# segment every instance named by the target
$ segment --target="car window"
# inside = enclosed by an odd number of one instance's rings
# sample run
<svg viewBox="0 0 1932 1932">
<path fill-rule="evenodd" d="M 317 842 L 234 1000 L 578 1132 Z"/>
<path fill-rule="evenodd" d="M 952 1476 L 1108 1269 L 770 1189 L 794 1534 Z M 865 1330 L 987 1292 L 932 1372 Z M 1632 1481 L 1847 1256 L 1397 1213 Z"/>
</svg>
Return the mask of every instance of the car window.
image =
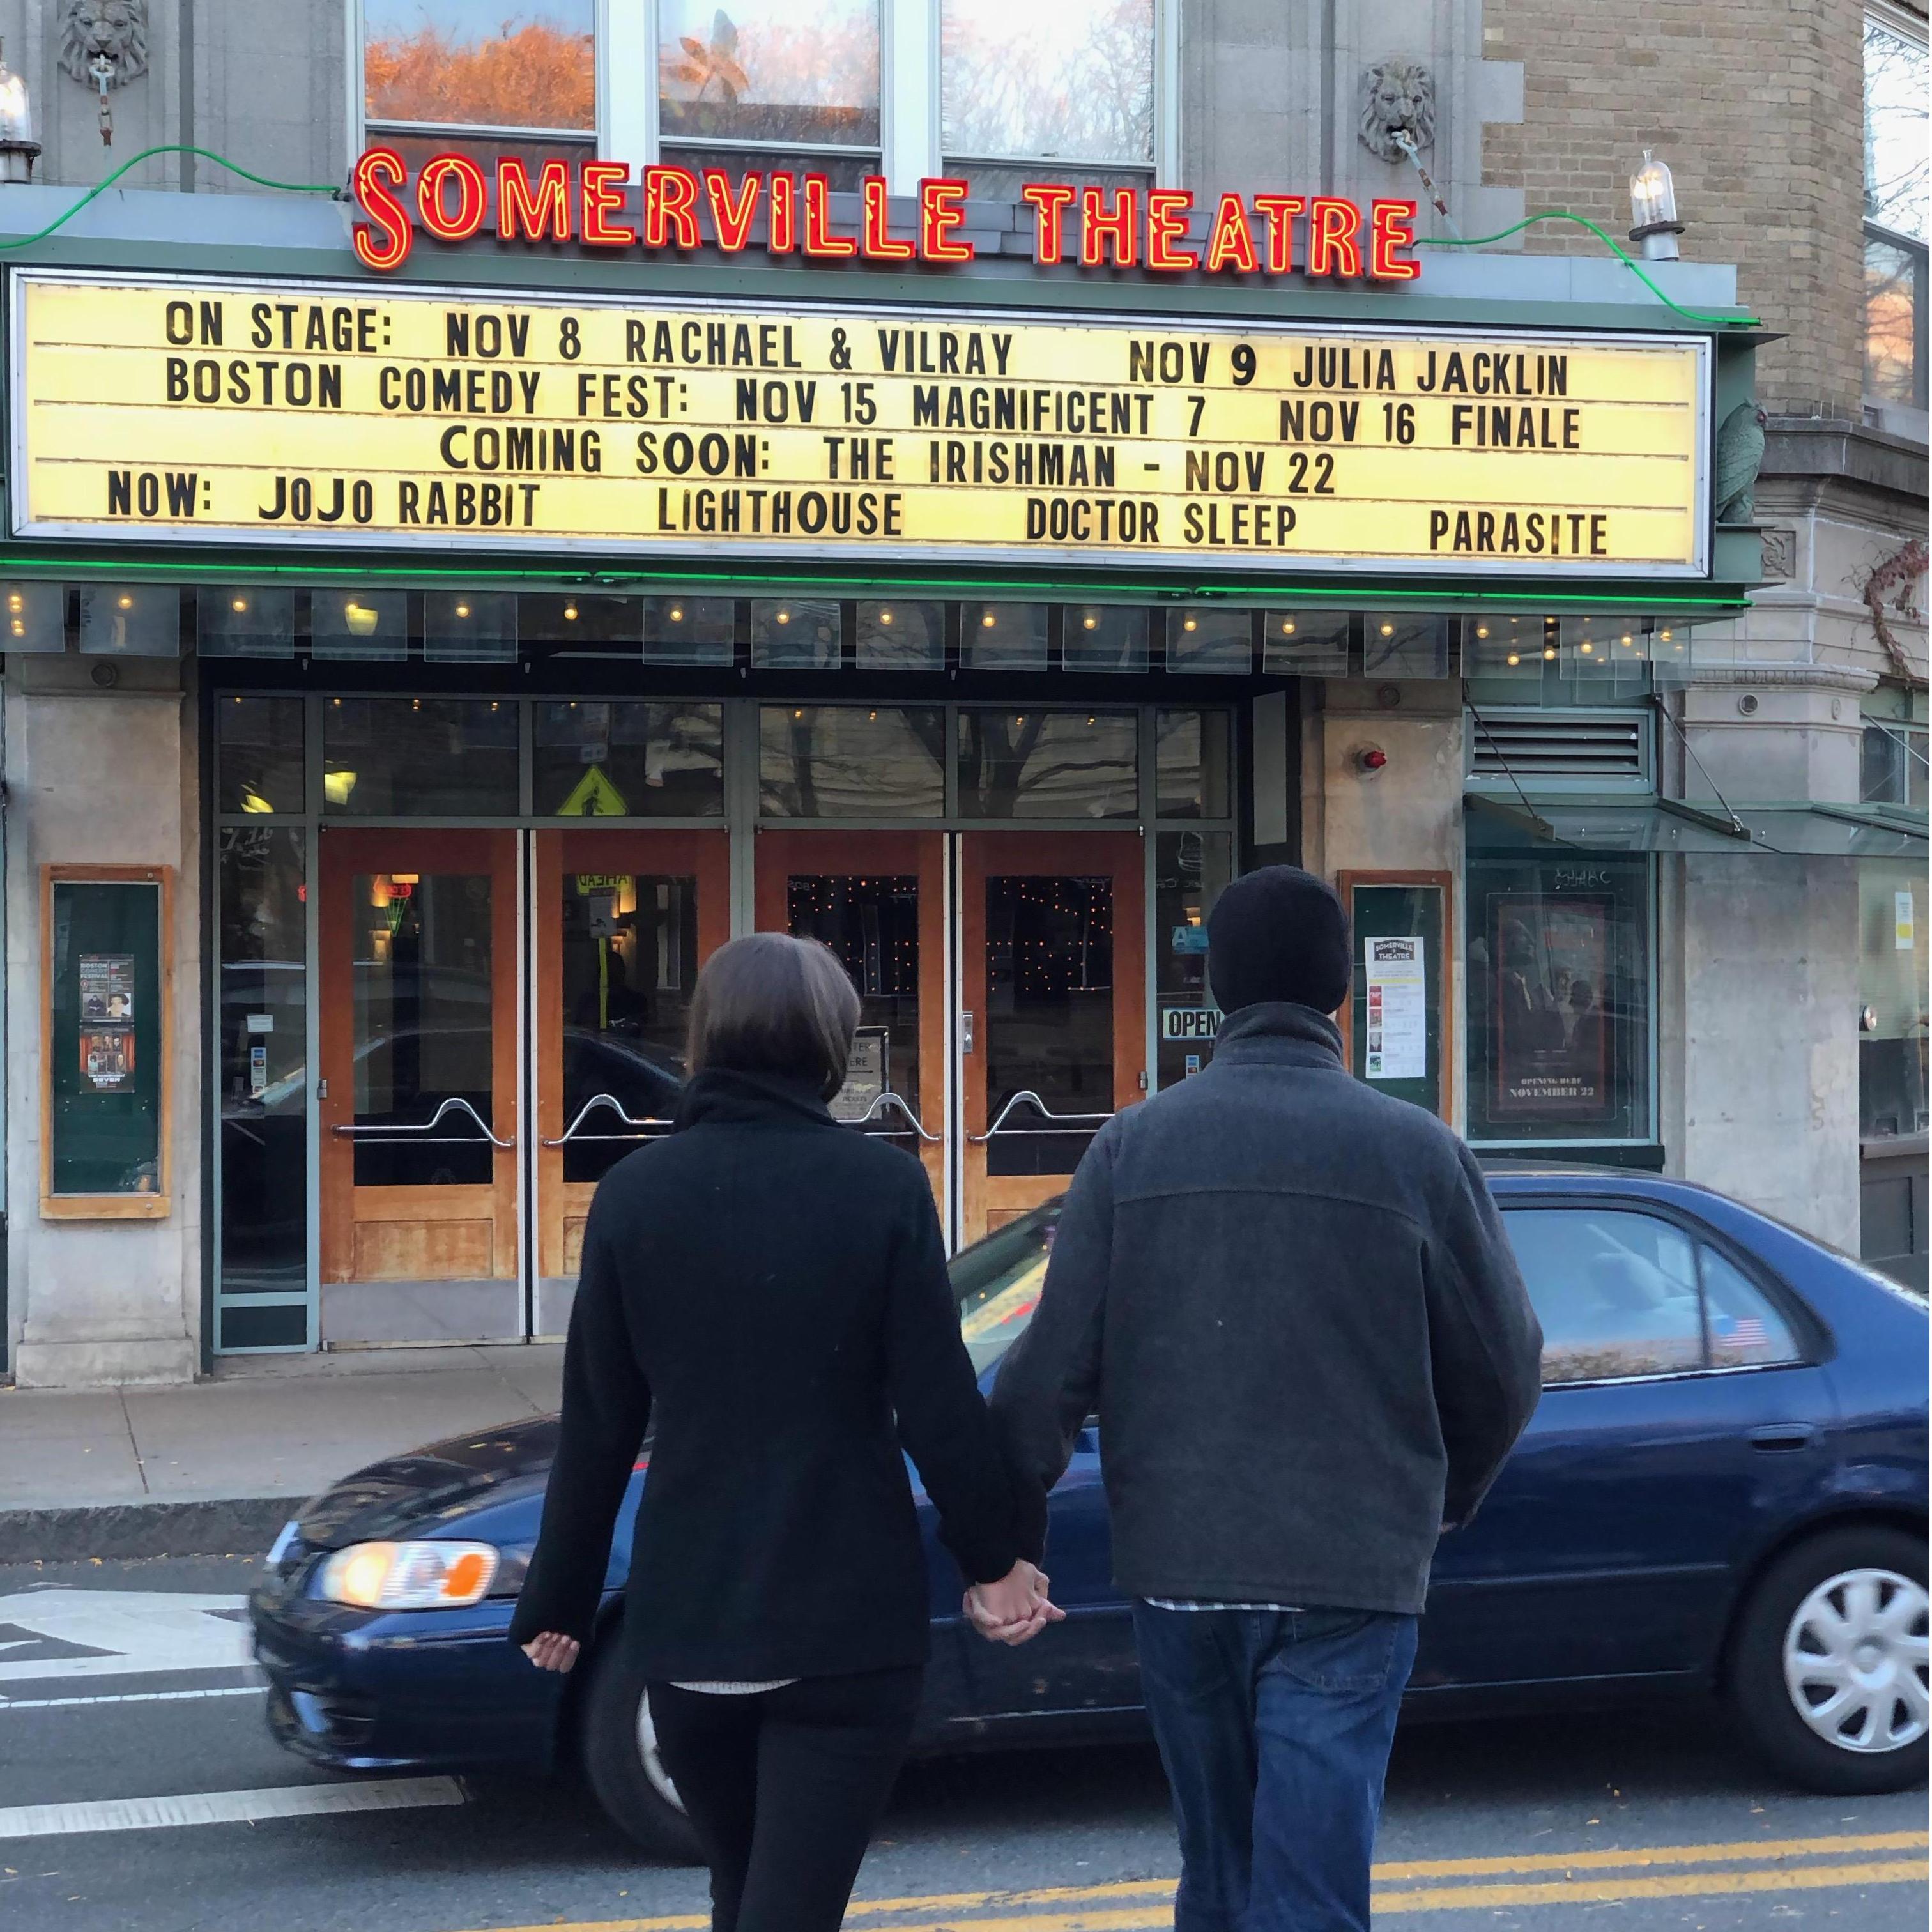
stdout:
<svg viewBox="0 0 1932 1932">
<path fill-rule="evenodd" d="M 1059 1214 L 1057 1201 L 1033 1211 L 959 1252 L 950 1266 L 964 1337 L 976 1375 L 998 1360 L 1025 1330 L 1039 1302 Z"/>
<path fill-rule="evenodd" d="M 1761 1291 L 1739 1268 L 1708 1244 L 1700 1244 L 1700 1259 L 1710 1343 L 1710 1360 L 1714 1366 L 1768 1366 L 1802 1360 L 1802 1352 L 1788 1324 Z"/>
<path fill-rule="evenodd" d="M 1704 1365 L 1704 1340 L 1694 1243 L 1676 1223 L 1634 1210 L 1594 1208 L 1509 1209 L 1503 1218 L 1544 1333 L 1543 1380 L 1546 1384 L 1683 1372 Z"/>
</svg>

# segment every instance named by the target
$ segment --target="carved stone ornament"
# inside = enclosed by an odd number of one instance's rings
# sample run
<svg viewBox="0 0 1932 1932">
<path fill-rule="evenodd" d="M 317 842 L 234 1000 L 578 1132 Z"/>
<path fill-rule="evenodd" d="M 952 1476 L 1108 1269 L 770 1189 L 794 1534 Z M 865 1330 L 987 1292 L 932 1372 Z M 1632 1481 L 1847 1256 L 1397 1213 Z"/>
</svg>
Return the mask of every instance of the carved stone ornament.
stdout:
<svg viewBox="0 0 1932 1932">
<path fill-rule="evenodd" d="M 1360 88 L 1359 137 L 1364 146 L 1378 158 L 1393 164 L 1406 160 L 1406 150 L 1396 136 L 1403 134 L 1418 152 L 1432 148 L 1436 130 L 1436 92 L 1433 74 L 1420 63 L 1392 59 L 1376 64 L 1363 72 Z"/>
<path fill-rule="evenodd" d="M 101 63 L 110 71 L 106 76 L 108 88 L 118 88 L 145 74 L 148 67 L 148 13 L 147 0 L 63 0 L 60 18 L 61 34 L 58 64 L 62 73 L 93 89 L 102 77 Z"/>
<path fill-rule="evenodd" d="M 1774 526 L 1761 531 L 1761 576 L 1767 584 L 1790 581 L 1796 574 L 1797 534 L 1794 529 Z"/>
</svg>

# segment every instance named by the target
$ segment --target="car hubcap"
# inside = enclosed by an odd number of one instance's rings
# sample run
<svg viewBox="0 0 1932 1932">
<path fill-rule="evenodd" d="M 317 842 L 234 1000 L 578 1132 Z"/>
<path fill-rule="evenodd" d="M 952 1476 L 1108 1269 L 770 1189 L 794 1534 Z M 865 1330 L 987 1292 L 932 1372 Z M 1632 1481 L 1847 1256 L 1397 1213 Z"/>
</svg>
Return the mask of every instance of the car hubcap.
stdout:
<svg viewBox="0 0 1932 1932">
<path fill-rule="evenodd" d="M 1787 1628 L 1783 1654 L 1785 1682 L 1795 1709 L 1812 1732 L 1838 1749 L 1864 1754 L 1893 1752 L 1925 1736 L 1932 1712 L 1928 1693 L 1928 1598 L 1924 1586 L 1887 1569 L 1862 1568 L 1840 1573 L 1818 1585 L 1799 1605 Z"/>
<path fill-rule="evenodd" d="M 657 1795 L 681 1814 L 685 1809 L 674 1785 L 664 1766 L 646 1693 L 640 1694 L 637 1714 L 636 1735 L 640 1763 L 647 1780 Z"/>
</svg>

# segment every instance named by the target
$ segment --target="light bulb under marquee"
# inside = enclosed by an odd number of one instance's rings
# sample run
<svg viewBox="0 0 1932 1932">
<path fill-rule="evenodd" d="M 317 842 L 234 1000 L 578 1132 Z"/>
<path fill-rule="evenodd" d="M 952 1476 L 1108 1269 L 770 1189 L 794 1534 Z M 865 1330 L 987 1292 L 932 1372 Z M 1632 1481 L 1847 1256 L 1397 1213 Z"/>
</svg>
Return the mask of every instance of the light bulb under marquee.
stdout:
<svg viewBox="0 0 1932 1932">
<path fill-rule="evenodd" d="M 459 603 L 455 606 L 454 614 L 459 619 L 467 619 L 471 614 L 470 607 L 466 604 Z"/>
<path fill-rule="evenodd" d="M 131 609 L 134 600 L 130 596 L 123 595 L 118 600 L 118 607 L 123 610 Z"/>
<path fill-rule="evenodd" d="M 1384 638 L 1392 637 L 1394 632 L 1394 626 L 1389 623 L 1384 623 L 1380 627 L 1380 634 Z"/>
</svg>

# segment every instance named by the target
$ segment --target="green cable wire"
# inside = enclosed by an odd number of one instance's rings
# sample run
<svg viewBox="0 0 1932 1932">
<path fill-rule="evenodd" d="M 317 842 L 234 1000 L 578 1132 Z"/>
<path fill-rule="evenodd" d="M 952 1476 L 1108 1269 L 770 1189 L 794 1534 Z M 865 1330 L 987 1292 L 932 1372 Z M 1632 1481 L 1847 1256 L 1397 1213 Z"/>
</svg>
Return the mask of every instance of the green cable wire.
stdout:
<svg viewBox="0 0 1932 1932">
<path fill-rule="evenodd" d="M 293 184 L 277 181 L 256 174 L 214 152 L 189 144 L 164 144 L 146 148 L 129 160 L 88 192 L 50 224 L 35 234 L 0 242 L 0 250 L 28 247 L 52 236 L 90 203 L 141 163 L 155 156 L 172 153 L 194 155 L 214 162 L 250 182 L 266 188 L 285 191 L 333 195 L 338 191 L 332 184 Z"/>
<path fill-rule="evenodd" d="M 1697 324 L 1727 327 L 1763 327 L 1761 320 L 1753 316 L 1713 316 L 1691 310 L 1673 301 L 1611 235 L 1592 220 L 1568 211 L 1551 210 L 1534 214 L 1496 235 L 1472 239 L 1423 237 L 1414 244 L 1418 247 L 1464 248 L 1482 247 L 1509 239 L 1536 223 L 1550 220 L 1567 220 L 1585 227 L 1599 238 L 1637 277 L 1657 298 L 1676 314 Z"/>
</svg>

